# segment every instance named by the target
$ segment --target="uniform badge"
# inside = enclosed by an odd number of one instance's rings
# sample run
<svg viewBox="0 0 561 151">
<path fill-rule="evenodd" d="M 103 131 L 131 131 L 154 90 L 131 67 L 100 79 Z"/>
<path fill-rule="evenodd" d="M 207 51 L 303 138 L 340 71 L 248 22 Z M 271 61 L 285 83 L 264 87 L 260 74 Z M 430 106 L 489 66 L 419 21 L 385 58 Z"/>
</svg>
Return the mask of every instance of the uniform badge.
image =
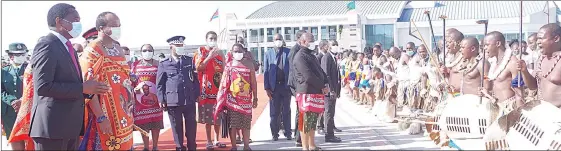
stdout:
<svg viewBox="0 0 561 151">
<path fill-rule="evenodd" d="M 21 49 L 23 49 L 23 46 L 21 44 L 17 44 L 16 47 L 18 50 Z"/>
<path fill-rule="evenodd" d="M 181 37 L 180 36 L 179 41 L 184 41 L 183 37 Z"/>
</svg>

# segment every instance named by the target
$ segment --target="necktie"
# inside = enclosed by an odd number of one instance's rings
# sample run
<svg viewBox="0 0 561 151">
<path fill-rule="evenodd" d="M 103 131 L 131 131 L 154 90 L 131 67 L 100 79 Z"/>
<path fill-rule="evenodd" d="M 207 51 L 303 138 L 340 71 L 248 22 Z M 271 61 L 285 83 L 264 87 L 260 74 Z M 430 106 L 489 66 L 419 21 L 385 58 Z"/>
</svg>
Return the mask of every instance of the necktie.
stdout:
<svg viewBox="0 0 561 151">
<path fill-rule="evenodd" d="M 68 46 L 68 51 L 71 57 L 75 67 L 77 74 L 80 75 L 79 68 L 75 55 L 75 51 L 72 46 L 70 41 L 67 41 L 66 44 L 67 48 Z"/>
</svg>

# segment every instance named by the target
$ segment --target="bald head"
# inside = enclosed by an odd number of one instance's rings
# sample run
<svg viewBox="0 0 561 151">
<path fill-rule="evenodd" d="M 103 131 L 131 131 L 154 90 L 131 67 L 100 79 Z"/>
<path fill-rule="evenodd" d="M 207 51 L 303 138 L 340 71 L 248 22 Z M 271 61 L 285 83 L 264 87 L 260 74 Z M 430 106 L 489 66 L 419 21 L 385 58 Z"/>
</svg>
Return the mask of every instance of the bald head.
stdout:
<svg viewBox="0 0 561 151">
<path fill-rule="evenodd" d="M 394 58 L 397 59 L 399 58 L 401 54 L 401 50 L 397 47 L 391 47 L 389 51 L 389 55 Z"/>
<path fill-rule="evenodd" d="M 314 44 L 313 45 L 314 41 L 314 37 L 311 33 L 305 32 L 307 33 L 303 33 L 299 39 L 301 47 L 302 46 L 304 46 L 310 48 L 312 44 L 313 46 Z"/>
<path fill-rule="evenodd" d="M 489 54 L 489 57 L 495 57 L 498 55 L 499 51 L 503 52 L 506 50 L 505 43 L 505 38 L 503 34 L 497 31 L 494 31 L 489 33 L 485 36 L 484 43 L 485 41 L 484 47 L 485 51 Z"/>
<path fill-rule="evenodd" d="M 464 58 L 469 59 L 476 57 L 479 52 L 479 43 L 477 39 L 473 37 L 470 37 L 463 39 L 461 44 L 461 48 L 462 52 Z"/>
</svg>

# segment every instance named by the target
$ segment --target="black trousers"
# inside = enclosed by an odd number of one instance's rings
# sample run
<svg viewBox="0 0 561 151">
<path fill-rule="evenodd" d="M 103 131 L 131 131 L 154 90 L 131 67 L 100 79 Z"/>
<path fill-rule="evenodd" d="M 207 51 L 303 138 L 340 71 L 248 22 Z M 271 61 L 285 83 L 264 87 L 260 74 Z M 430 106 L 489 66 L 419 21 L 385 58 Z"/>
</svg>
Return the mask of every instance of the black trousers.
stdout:
<svg viewBox="0 0 561 151">
<path fill-rule="evenodd" d="M 326 128 L 326 133 L 325 137 L 333 137 L 334 135 L 334 129 L 335 127 L 334 122 L 335 110 L 335 106 L 337 98 L 333 97 L 328 97 L 325 102 L 325 108 L 323 116 L 322 115 L 318 121 L 318 128 Z"/>
<path fill-rule="evenodd" d="M 270 106 L 270 126 L 271 132 L 273 137 L 278 137 L 280 129 L 279 124 L 280 126 L 279 121 L 282 121 L 283 125 L 282 129 L 284 130 L 284 135 L 287 136 L 291 136 L 292 134 L 290 117 L 291 113 L 290 103 L 291 99 L 291 97 L 289 89 L 281 87 L 277 87 L 275 91 L 273 91 L 273 94 Z M 278 119 L 281 118 L 280 120 Z"/>
<path fill-rule="evenodd" d="M 299 113 L 299 109 L 300 108 L 296 107 L 295 123 L 296 126 L 295 131 L 295 139 L 297 143 L 301 143 L 301 139 L 299 130 L 298 129 L 299 120 L 298 120 L 300 112 Z"/>
<path fill-rule="evenodd" d="M 194 102 L 193 104 L 177 106 L 168 106 L 168 113 L 173 133 L 174 141 L 177 148 L 183 147 L 184 135 L 187 139 L 187 150 L 196 150 L 196 134 L 197 130 L 196 115 L 196 105 Z M 185 125 L 185 133 L 184 130 L 184 123 Z"/>
<path fill-rule="evenodd" d="M 47 138 L 33 137 L 34 144 L 35 150 L 69 150 L 69 151 L 73 150 L 77 150 L 79 145 L 78 142 L 79 144 L 78 138 L 72 139 L 51 139 Z"/>
</svg>

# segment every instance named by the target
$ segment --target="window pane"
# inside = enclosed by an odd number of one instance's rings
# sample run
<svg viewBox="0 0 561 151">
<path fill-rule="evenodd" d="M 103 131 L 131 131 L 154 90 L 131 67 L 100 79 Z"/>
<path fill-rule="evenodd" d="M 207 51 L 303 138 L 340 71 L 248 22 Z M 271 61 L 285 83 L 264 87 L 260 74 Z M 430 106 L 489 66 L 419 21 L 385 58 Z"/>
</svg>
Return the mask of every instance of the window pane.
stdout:
<svg viewBox="0 0 561 151">
<path fill-rule="evenodd" d="M 285 27 L 285 31 L 284 36 L 286 42 L 291 41 L 292 38 L 291 38 L 293 34 L 292 29 L 291 27 Z"/>
<path fill-rule="evenodd" d="M 267 28 L 267 42 L 272 42 L 273 41 L 274 29 L 275 28 Z"/>
<path fill-rule="evenodd" d="M 336 26 L 329 26 L 329 40 L 336 40 L 337 38 L 337 33 Z"/>
<path fill-rule="evenodd" d="M 253 57 L 253 58 L 257 59 L 258 53 L 258 48 L 254 47 L 253 47 L 251 48 L 250 49 L 251 53 Z"/>
<path fill-rule="evenodd" d="M 263 38 L 265 33 L 264 32 L 264 28 L 260 28 L 260 33 L 258 38 L 259 42 L 263 42 L 264 38 Z"/>
<path fill-rule="evenodd" d="M 250 38 L 249 38 L 251 43 L 258 42 L 258 31 L 254 29 L 250 29 Z"/>
<path fill-rule="evenodd" d="M 312 33 L 314 37 L 314 41 L 317 41 L 319 39 L 318 34 L 318 27 L 311 27 L 311 33 Z"/>
<path fill-rule="evenodd" d="M 321 39 L 324 40 L 328 40 L 329 39 L 329 35 L 328 31 L 327 26 L 322 26 L 321 29 L 321 36 L 322 34 Z"/>
<path fill-rule="evenodd" d="M 277 27 L 275 31 L 275 35 L 276 33 L 281 34 L 282 34 L 282 28 L 281 27 Z"/>
</svg>

